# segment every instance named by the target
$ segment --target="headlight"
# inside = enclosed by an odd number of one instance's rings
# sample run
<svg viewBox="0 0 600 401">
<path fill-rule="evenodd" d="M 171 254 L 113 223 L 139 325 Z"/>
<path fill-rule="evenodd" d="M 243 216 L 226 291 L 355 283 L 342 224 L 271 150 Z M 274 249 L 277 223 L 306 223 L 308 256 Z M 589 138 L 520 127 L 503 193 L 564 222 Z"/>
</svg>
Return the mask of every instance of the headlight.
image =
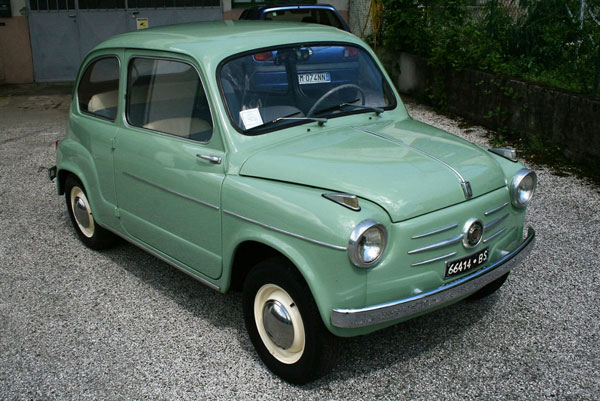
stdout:
<svg viewBox="0 0 600 401">
<path fill-rule="evenodd" d="M 520 169 L 513 178 L 510 188 L 512 203 L 515 207 L 522 208 L 526 206 L 531 200 L 535 191 L 537 181 L 537 177 L 534 171 L 527 169 Z"/>
<path fill-rule="evenodd" d="M 348 252 L 351 262 L 358 267 L 367 268 L 375 265 L 380 259 L 385 249 L 387 241 L 387 231 L 383 225 L 373 220 L 364 220 L 355 227 L 350 237 L 348 245 Z"/>
</svg>

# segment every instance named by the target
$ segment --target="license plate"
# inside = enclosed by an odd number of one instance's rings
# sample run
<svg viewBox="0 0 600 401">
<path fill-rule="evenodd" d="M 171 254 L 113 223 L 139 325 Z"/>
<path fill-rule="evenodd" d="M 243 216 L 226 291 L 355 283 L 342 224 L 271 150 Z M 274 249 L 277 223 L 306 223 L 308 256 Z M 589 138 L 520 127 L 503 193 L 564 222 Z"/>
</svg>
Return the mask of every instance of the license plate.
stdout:
<svg viewBox="0 0 600 401">
<path fill-rule="evenodd" d="M 446 262 L 445 278 L 449 278 L 474 269 L 486 263 L 488 259 L 488 254 L 489 250 L 487 247 L 476 253 L 470 255 L 456 260 Z"/>
<path fill-rule="evenodd" d="M 323 83 L 327 83 L 331 82 L 330 72 L 320 72 L 318 73 L 308 73 L 298 74 L 299 84 L 310 84 Z"/>
</svg>

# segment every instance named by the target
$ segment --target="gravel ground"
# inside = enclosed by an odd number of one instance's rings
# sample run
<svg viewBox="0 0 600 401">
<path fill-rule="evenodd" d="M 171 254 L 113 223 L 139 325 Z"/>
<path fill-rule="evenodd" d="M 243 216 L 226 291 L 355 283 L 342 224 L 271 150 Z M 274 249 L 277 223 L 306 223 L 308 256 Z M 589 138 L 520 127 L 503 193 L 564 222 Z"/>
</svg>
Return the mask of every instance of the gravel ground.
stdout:
<svg viewBox="0 0 600 401">
<path fill-rule="evenodd" d="M 63 198 L 56 196 L 54 185 L 48 181 L 45 168 L 54 164 L 54 142 L 63 136 L 69 95 L 29 95 L 17 92 L 3 93 L 0 88 L 0 294 L 0 400 L 93 399 L 167 399 L 330 400 L 334 399 L 421 400 L 600 400 L 600 259 L 600 197 L 598 188 L 572 176 L 558 177 L 545 168 L 536 167 L 540 181 L 536 198 L 529 210 L 529 220 L 538 232 L 537 248 L 496 294 L 480 302 L 466 302 L 367 336 L 345 340 L 339 364 L 327 377 L 305 386 L 291 386 L 271 374 L 259 361 L 244 331 L 240 294 L 218 294 L 133 246 L 122 244 L 102 254 L 85 248 L 77 239 L 69 222 Z M 486 131 L 480 128 L 459 129 L 459 123 L 416 104 L 408 103 L 414 117 L 486 146 Z"/>
</svg>

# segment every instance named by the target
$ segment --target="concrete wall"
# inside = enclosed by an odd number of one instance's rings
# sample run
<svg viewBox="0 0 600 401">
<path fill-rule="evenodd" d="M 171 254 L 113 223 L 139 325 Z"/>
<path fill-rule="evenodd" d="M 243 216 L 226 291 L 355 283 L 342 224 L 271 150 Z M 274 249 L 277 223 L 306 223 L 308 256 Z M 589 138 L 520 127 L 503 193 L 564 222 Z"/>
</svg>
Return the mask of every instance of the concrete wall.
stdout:
<svg viewBox="0 0 600 401">
<path fill-rule="evenodd" d="M 473 70 L 437 72 L 428 67 L 423 59 L 405 53 L 400 54 L 382 54 L 381 59 L 400 92 L 416 96 L 424 97 L 430 94 L 433 88 L 432 81 L 435 76 L 442 79 L 445 84 L 445 92 L 437 95 L 446 95 L 448 111 L 491 129 L 517 134 L 524 139 L 540 138 L 544 146 L 555 146 L 566 157 L 600 171 L 600 99 L 593 99 L 518 80 L 499 77 L 493 74 Z"/>
</svg>

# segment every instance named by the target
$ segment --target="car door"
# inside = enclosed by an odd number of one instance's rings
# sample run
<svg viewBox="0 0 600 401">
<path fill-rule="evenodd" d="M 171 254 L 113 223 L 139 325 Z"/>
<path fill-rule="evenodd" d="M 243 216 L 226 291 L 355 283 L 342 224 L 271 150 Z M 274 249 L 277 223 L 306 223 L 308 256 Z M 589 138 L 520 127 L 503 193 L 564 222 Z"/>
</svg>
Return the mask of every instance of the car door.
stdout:
<svg viewBox="0 0 600 401">
<path fill-rule="evenodd" d="M 221 187 L 224 177 L 222 142 L 214 128 L 211 112 L 199 72 L 189 60 L 131 52 L 127 52 L 127 87 L 123 127 L 118 130 L 115 146 L 115 179 L 120 221 L 127 233 L 153 250 L 175 261 L 185 268 L 194 270 L 214 279 L 221 275 L 221 222 L 220 199 Z"/>
</svg>

